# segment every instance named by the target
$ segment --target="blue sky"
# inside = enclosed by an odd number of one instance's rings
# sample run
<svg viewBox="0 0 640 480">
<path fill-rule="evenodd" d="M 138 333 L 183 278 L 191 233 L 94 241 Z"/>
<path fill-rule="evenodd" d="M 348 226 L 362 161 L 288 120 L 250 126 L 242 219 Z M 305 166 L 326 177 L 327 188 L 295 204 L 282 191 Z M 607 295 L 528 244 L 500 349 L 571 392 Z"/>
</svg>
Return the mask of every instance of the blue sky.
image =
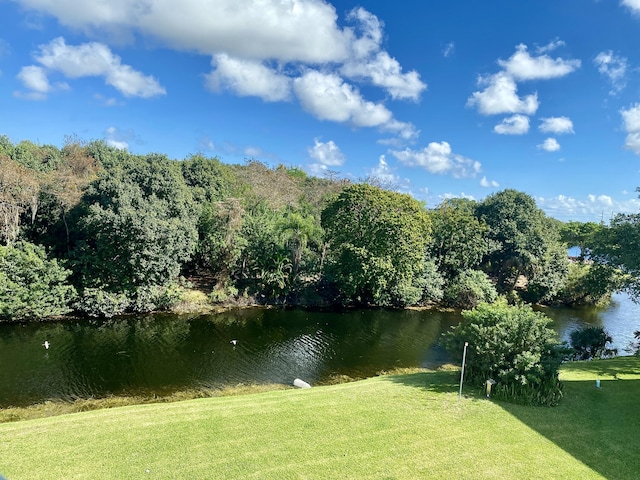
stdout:
<svg viewBox="0 0 640 480">
<path fill-rule="evenodd" d="M 507 187 L 530 193 L 548 214 L 562 220 L 599 221 L 617 213 L 638 213 L 640 206 L 635 189 L 640 183 L 640 0 L 449 1 L 201 0 L 0 0 L 0 132 L 17 142 L 25 139 L 60 146 L 68 134 L 86 140 L 101 139 L 135 153 L 162 152 L 177 160 L 199 152 L 235 164 L 252 157 L 272 165 L 298 166 L 317 176 L 332 171 L 355 180 L 372 176 L 433 206 L 450 196 L 469 196 L 478 200 Z"/>
</svg>

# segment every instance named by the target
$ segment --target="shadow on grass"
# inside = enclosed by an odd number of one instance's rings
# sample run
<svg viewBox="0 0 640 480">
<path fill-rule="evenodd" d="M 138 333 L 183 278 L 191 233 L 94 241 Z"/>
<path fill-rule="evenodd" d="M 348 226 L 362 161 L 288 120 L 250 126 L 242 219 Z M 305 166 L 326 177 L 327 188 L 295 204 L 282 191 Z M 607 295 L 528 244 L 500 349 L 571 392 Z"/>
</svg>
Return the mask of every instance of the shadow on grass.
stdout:
<svg viewBox="0 0 640 480">
<path fill-rule="evenodd" d="M 614 359 L 590 362 L 575 362 L 563 366 L 561 375 L 564 380 L 564 398 L 557 407 L 529 407 L 501 402 L 497 402 L 504 410 L 604 477 L 612 479 L 640 479 L 640 441 L 638 437 L 640 430 L 640 359 L 631 357 L 619 357 Z M 596 379 L 601 379 L 600 388 L 596 388 Z"/>
<path fill-rule="evenodd" d="M 563 365 L 561 374 L 564 384 L 564 397 L 557 407 L 533 407 L 492 400 L 505 411 L 530 428 L 546 438 L 603 477 L 610 479 L 640 479 L 640 367 L 640 359 L 636 357 L 618 357 L 613 359 L 588 362 L 574 362 Z M 458 393 L 460 371 L 445 371 L 423 372 L 404 375 L 390 375 L 387 380 L 434 393 Z M 484 395 L 478 390 L 465 384 L 464 397 L 484 402 Z M 600 379 L 600 388 L 596 388 L 596 379 Z"/>
<path fill-rule="evenodd" d="M 390 381 L 404 385 L 418 388 L 426 392 L 441 393 L 459 393 L 459 388 L 460 370 L 438 370 L 436 371 L 430 371 L 401 375 L 390 375 L 386 378 Z M 477 388 L 464 384 L 463 396 L 475 399 L 480 397 L 480 393 Z"/>
</svg>

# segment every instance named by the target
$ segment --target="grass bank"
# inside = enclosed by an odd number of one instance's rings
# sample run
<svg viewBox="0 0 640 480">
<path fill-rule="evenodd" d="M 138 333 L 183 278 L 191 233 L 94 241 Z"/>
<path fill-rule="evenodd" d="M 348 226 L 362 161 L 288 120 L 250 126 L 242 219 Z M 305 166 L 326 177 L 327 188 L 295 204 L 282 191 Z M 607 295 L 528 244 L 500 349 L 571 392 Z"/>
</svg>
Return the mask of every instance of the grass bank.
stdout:
<svg viewBox="0 0 640 480">
<path fill-rule="evenodd" d="M 301 390 L 286 390 L 239 396 L 198 399 L 174 403 L 131 406 L 0 424 L 0 472 L 9 480 L 32 479 L 230 479 L 234 478 L 277 479 L 317 478 L 336 479 L 498 478 L 511 479 L 637 478 L 640 462 L 638 399 L 640 395 L 640 358 L 624 357 L 611 360 L 570 364 L 564 367 L 565 399 L 558 408 L 533 408 L 488 401 L 470 391 L 458 402 L 457 372 L 440 371 L 378 377 L 358 382 Z M 595 378 L 601 379 L 601 389 L 595 389 Z"/>
</svg>

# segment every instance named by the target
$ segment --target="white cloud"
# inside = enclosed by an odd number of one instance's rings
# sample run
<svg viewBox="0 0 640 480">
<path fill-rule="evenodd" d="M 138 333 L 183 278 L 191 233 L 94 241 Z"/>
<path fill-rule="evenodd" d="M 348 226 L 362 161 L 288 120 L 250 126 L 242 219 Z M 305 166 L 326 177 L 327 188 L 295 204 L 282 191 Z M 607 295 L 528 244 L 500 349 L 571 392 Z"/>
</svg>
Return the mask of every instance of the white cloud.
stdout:
<svg viewBox="0 0 640 480">
<path fill-rule="evenodd" d="M 383 89 L 393 99 L 418 100 L 426 85 L 415 70 L 405 71 L 397 60 L 381 47 L 384 39 L 383 23 L 373 14 L 362 8 L 357 8 L 348 13 L 345 27 L 339 25 L 337 9 L 325 0 L 185 0 L 178 5 L 168 0 L 95 0 L 84 2 L 73 0 L 15 0 L 29 13 L 53 15 L 60 24 L 99 38 L 109 38 L 112 43 L 134 42 L 138 38 L 151 39 L 148 44 L 212 56 L 213 70 L 205 76 L 206 86 L 215 91 L 227 90 L 237 95 L 257 96 L 267 101 L 289 100 L 293 91 L 305 110 L 322 119 L 349 123 L 356 126 L 376 126 L 398 135 L 399 142 L 418 136 L 413 124 L 396 121 L 383 102 L 367 101 L 356 87 L 345 83 L 341 78 L 348 78 L 352 82 L 364 82 Z M 102 43 L 89 43 L 76 47 L 66 46 L 61 38 L 51 43 L 38 59 L 50 71 L 57 70 L 72 78 L 92 75 L 104 76 L 106 82 L 129 96 L 149 96 L 165 94 L 164 90 L 156 80 L 125 65 Z M 311 94 L 320 96 L 325 98 L 311 98 Z"/>
<path fill-rule="evenodd" d="M 331 140 L 327 142 L 321 142 L 317 137 L 314 141 L 314 146 L 307 149 L 309 156 L 322 166 L 340 166 L 344 164 L 345 159 L 344 155 L 336 144 Z"/>
<path fill-rule="evenodd" d="M 461 198 L 474 201 L 477 199 L 472 195 L 466 194 L 463 192 L 459 193 L 461 194 L 456 194 L 449 192 L 446 193 L 438 195 L 438 198 L 442 201 L 451 199 L 456 198 Z"/>
<path fill-rule="evenodd" d="M 419 100 L 421 92 L 428 87 L 420 80 L 420 76 L 415 70 L 404 74 L 399 62 L 380 47 L 383 25 L 376 16 L 362 8 L 356 8 L 348 15 L 348 19 L 357 22 L 357 29 L 361 35 L 351 43 L 351 57 L 340 69 L 341 74 L 351 79 L 358 79 L 369 80 L 374 85 L 386 89 L 393 99 L 410 99 L 415 101 Z"/>
<path fill-rule="evenodd" d="M 467 106 L 472 107 L 477 107 L 479 112 L 484 115 L 489 115 L 509 113 L 522 113 L 528 115 L 533 115 L 537 111 L 539 104 L 536 93 L 520 98 L 517 94 L 517 85 L 513 78 L 509 75 L 503 72 L 498 73 L 487 77 L 481 77 L 477 80 L 479 86 L 487 85 L 483 91 L 478 91 L 473 93 L 467 102 Z"/>
<path fill-rule="evenodd" d="M 383 188 L 394 190 L 408 190 L 411 182 L 407 179 L 403 179 L 394 173 L 394 169 L 391 168 L 386 161 L 385 155 L 380 155 L 377 166 L 369 170 L 368 173 L 367 181 L 372 182 Z"/>
<path fill-rule="evenodd" d="M 496 125 L 493 131 L 499 134 L 520 135 L 527 133 L 529 129 L 529 119 L 526 115 L 517 114 L 510 117 L 503 119 L 501 123 Z"/>
<path fill-rule="evenodd" d="M 26 66 L 28 67 L 23 67 L 17 76 L 18 79 L 22 81 L 23 85 L 34 92 L 44 94 L 48 93 L 51 89 L 45 70 L 41 67 L 35 66 Z"/>
<path fill-rule="evenodd" d="M 561 58 L 554 59 L 545 54 L 533 58 L 529 53 L 526 45 L 521 44 L 516 47 L 516 52 L 507 60 L 498 60 L 498 64 L 515 80 L 525 80 L 548 79 L 561 77 L 570 73 L 579 68 L 581 64 L 580 60 L 565 60 Z"/>
<path fill-rule="evenodd" d="M 609 93 L 613 95 L 621 91 L 626 85 L 627 59 L 616 55 L 610 50 L 599 53 L 594 60 L 595 65 L 597 66 L 600 73 L 608 78 L 612 86 L 612 90 Z"/>
<path fill-rule="evenodd" d="M 495 181 L 488 181 L 486 176 L 485 176 L 481 179 L 480 184 L 481 186 L 485 188 L 494 188 L 499 187 L 499 183 Z"/>
<path fill-rule="evenodd" d="M 340 70 L 342 74 L 351 79 L 368 79 L 375 85 L 386 89 L 393 99 L 410 99 L 415 101 L 419 100 L 421 92 L 427 87 L 420 79 L 420 75 L 415 71 L 411 71 L 407 73 L 402 73 L 402 68 L 397 60 L 393 58 L 386 52 L 379 52 L 372 58 L 368 59 L 364 62 L 350 62 L 345 64 Z"/>
<path fill-rule="evenodd" d="M 232 58 L 225 54 L 214 55 L 212 62 L 215 66 L 215 70 L 205 76 L 208 87 L 213 91 L 230 90 L 240 96 L 257 96 L 268 102 L 288 100 L 291 96 L 291 79 L 269 68 L 260 62 L 249 60 L 244 60 Z"/>
<path fill-rule="evenodd" d="M 537 145 L 537 148 L 540 149 L 544 150 L 548 152 L 554 152 L 560 150 L 560 145 L 555 138 L 546 138 L 542 144 Z"/>
<path fill-rule="evenodd" d="M 536 198 L 537 205 L 546 212 L 549 216 L 563 220 L 595 221 L 598 222 L 601 220 L 608 221 L 612 215 L 619 213 L 637 213 L 640 208 L 640 200 L 636 198 L 619 201 L 615 200 L 611 196 L 603 194 L 597 195 L 591 194 L 583 199 L 579 199 L 572 197 L 563 195 L 559 195 L 555 197 L 540 197 Z"/>
<path fill-rule="evenodd" d="M 537 48 L 536 51 L 539 54 L 543 54 L 554 50 L 562 46 L 565 46 L 566 44 L 564 41 L 557 39 L 553 41 L 552 41 L 548 44 Z"/>
<path fill-rule="evenodd" d="M 396 157 L 403 164 L 410 167 L 420 167 L 434 174 L 451 174 L 454 178 L 469 177 L 473 177 L 482 170 L 480 162 L 453 153 L 450 145 L 446 142 L 431 142 L 427 147 L 417 151 L 408 148 L 404 150 L 400 151 L 391 150 L 390 153 Z"/>
<path fill-rule="evenodd" d="M 163 87 L 151 76 L 146 76 L 135 70 L 131 66 L 122 64 L 120 57 L 114 55 L 106 45 L 94 42 L 75 46 L 67 45 L 63 37 L 58 37 L 48 44 L 39 46 L 39 52 L 34 55 L 35 60 L 46 68 L 30 66 L 23 69 L 21 80 L 25 81 L 25 77 L 31 77 L 31 84 L 26 84 L 35 91 L 43 93 L 40 89 L 44 88 L 48 73 L 55 71 L 61 72 L 65 77 L 72 79 L 91 76 L 105 77 L 105 82 L 118 90 L 125 96 L 136 96 L 146 98 L 166 93 Z M 24 74 L 25 69 L 29 69 Z"/>
<path fill-rule="evenodd" d="M 563 116 L 559 117 L 553 117 L 541 118 L 542 122 L 539 127 L 539 131 L 546 133 L 562 134 L 569 133 L 574 133 L 572 121 L 568 117 Z"/>
<path fill-rule="evenodd" d="M 38 66 L 30 65 L 22 68 L 18 74 L 17 77 L 29 91 L 26 93 L 18 91 L 14 92 L 14 95 L 19 98 L 24 98 L 30 100 L 43 100 L 47 98 L 47 94 L 51 92 L 70 89 L 65 82 L 58 82 L 52 85 L 49 80 L 45 69 Z"/>
<path fill-rule="evenodd" d="M 385 125 L 392 120 L 392 114 L 384 105 L 366 101 L 355 87 L 346 83 L 337 74 L 325 74 L 315 70 L 310 70 L 293 81 L 294 90 L 304 109 L 321 120 L 329 120 L 337 122 L 349 122 L 356 126 L 368 127 Z"/>
<path fill-rule="evenodd" d="M 530 55 L 525 44 L 521 44 L 516 47 L 516 52 L 507 60 L 498 59 L 498 64 L 503 68 L 497 74 L 478 77 L 478 85 L 486 87 L 481 91 L 473 92 L 467 101 L 467 107 L 477 107 L 479 112 L 484 115 L 504 114 L 506 113 L 532 115 L 536 113 L 539 105 L 537 93 L 530 94 L 522 98 L 517 95 L 518 88 L 517 81 L 552 79 L 565 76 L 581 66 L 580 60 L 565 60 L 561 58 L 552 58 L 545 54 L 534 56 Z M 539 52 L 550 51 L 565 43 L 557 39 L 548 45 L 540 48 Z"/>
<path fill-rule="evenodd" d="M 451 42 L 444 46 L 442 53 L 445 58 L 449 57 L 455 53 L 455 42 Z"/>
<path fill-rule="evenodd" d="M 128 150 L 130 144 L 125 140 L 132 136 L 131 132 L 124 133 L 119 131 L 116 127 L 111 126 L 106 129 L 105 133 L 106 139 L 107 144 L 111 146 L 120 150 Z"/>
<path fill-rule="evenodd" d="M 640 14 L 640 0 L 622 0 L 622 4 L 626 6 L 634 12 Z"/>
<path fill-rule="evenodd" d="M 640 155 L 640 103 L 637 103 L 626 110 L 621 110 L 620 112 L 623 118 L 624 128 L 627 133 L 625 141 L 625 147 L 637 154 Z"/>
<path fill-rule="evenodd" d="M 76 0 L 16 0 L 24 7 L 53 15 L 61 24 L 83 30 L 88 34 L 107 33 L 111 37 L 126 41 L 134 38 L 134 33 L 139 33 L 157 38 L 161 43 L 175 49 L 194 51 L 208 55 L 226 53 L 232 57 L 250 59 L 276 59 L 282 61 L 300 61 L 314 63 L 341 61 L 347 57 L 349 43 L 352 39 L 352 32 L 338 28 L 336 11 L 333 6 L 321 0 L 291 0 L 275 1 L 253 0 L 182 0 L 179 4 L 166 0 L 96 0 L 80 2 Z"/>
</svg>

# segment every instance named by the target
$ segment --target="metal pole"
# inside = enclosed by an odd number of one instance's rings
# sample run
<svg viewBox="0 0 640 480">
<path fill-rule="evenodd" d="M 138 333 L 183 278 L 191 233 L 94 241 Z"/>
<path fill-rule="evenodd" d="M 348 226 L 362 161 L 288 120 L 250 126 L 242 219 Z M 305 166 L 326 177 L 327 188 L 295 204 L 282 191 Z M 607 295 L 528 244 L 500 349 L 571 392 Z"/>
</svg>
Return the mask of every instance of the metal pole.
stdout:
<svg viewBox="0 0 640 480">
<path fill-rule="evenodd" d="M 468 345 L 468 342 L 465 342 L 464 345 L 461 375 L 460 379 L 459 396 L 459 400 L 461 399 L 463 383 L 466 358 L 466 354 Z"/>
</svg>

